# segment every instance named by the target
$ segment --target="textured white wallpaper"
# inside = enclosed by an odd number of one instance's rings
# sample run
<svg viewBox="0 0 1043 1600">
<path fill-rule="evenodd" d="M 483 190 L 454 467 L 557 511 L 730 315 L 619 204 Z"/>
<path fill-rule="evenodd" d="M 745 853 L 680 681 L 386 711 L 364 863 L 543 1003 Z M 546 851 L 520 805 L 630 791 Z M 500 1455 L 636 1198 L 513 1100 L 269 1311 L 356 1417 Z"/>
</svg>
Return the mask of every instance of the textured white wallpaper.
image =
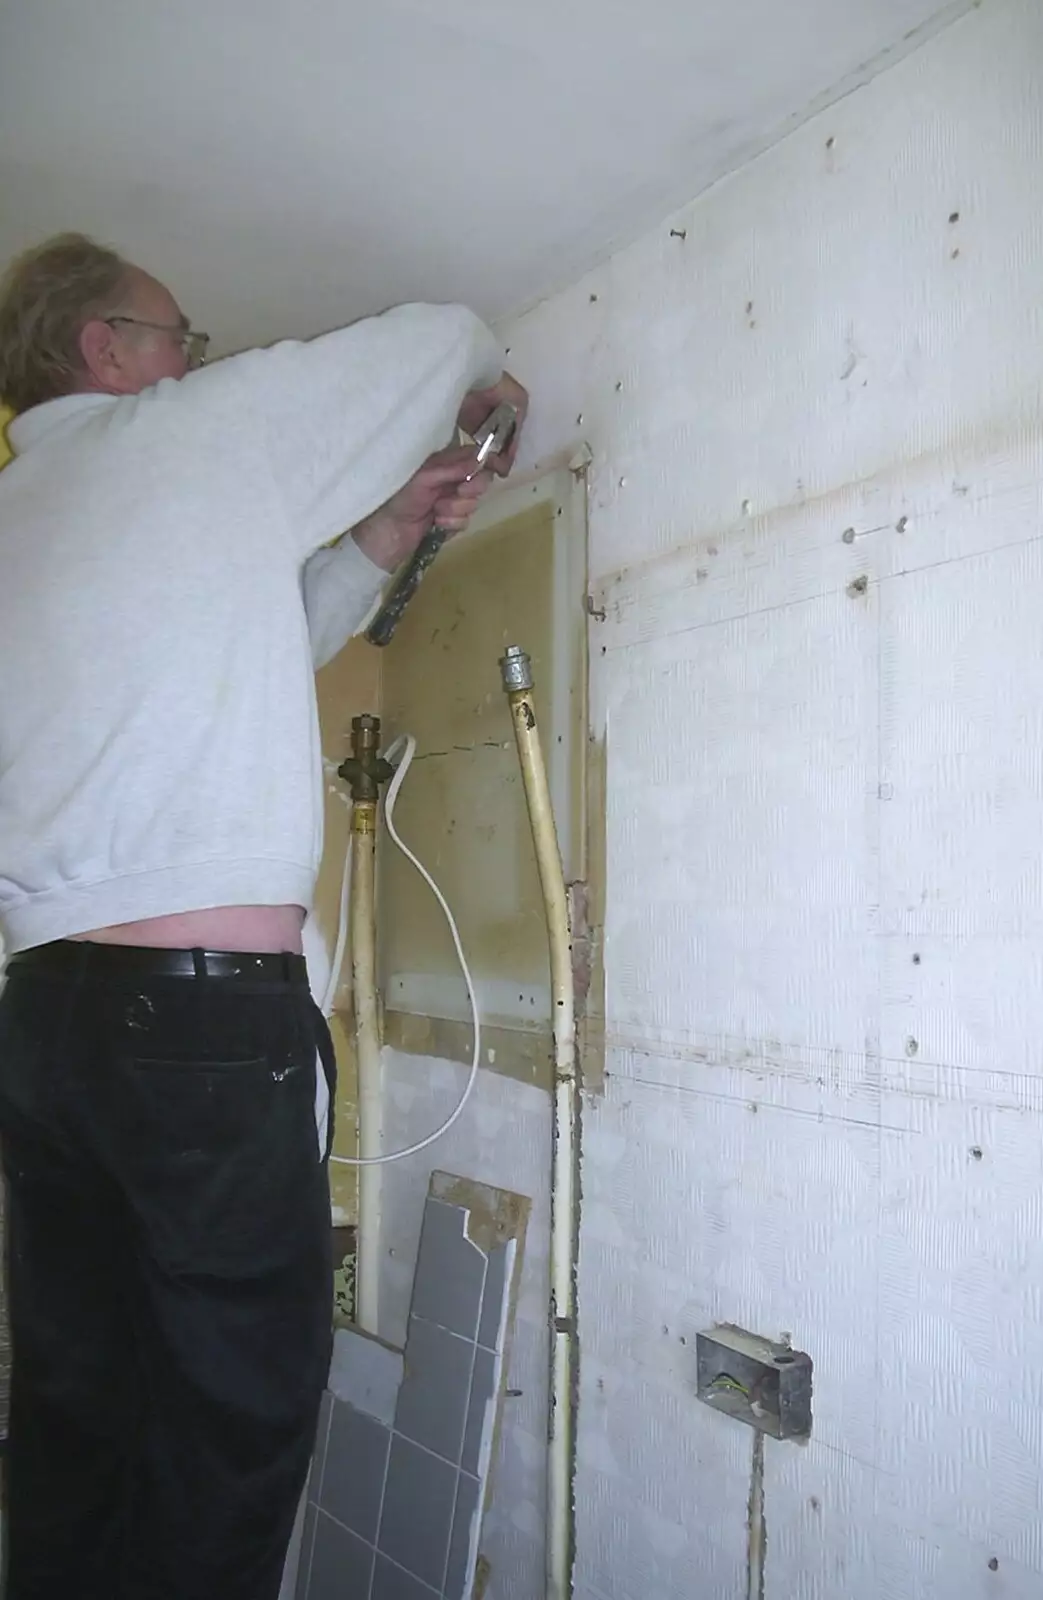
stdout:
<svg viewBox="0 0 1043 1600">
<path fill-rule="evenodd" d="M 608 1088 L 586 1114 L 581 1279 L 583 1366 L 577 1491 L 579 1600 L 747 1600 L 747 1522 L 752 1436 L 694 1401 L 694 1331 L 717 1318 L 792 1339 L 815 1358 L 815 1426 L 810 1446 L 766 1445 L 766 1600 L 1036 1600 L 1043 1591 L 1043 798 L 1043 9 L 1033 0 L 988 0 L 967 18 L 508 331 L 512 364 L 535 391 L 529 464 L 583 435 L 591 442 L 591 572 L 604 623 L 592 623 L 593 697 L 608 729 Z M 538 1600 L 545 1259 L 530 1252 L 515 1405 L 489 1538 L 493 1600 Z M 492 1078 L 435 1162 L 546 1196 L 548 1107 L 532 1092 Z M 459 1069 L 401 1058 L 388 1062 L 390 1137 L 420 1133 L 457 1090 Z M 426 1172 L 389 1170 L 387 1302 L 403 1316 Z"/>
</svg>

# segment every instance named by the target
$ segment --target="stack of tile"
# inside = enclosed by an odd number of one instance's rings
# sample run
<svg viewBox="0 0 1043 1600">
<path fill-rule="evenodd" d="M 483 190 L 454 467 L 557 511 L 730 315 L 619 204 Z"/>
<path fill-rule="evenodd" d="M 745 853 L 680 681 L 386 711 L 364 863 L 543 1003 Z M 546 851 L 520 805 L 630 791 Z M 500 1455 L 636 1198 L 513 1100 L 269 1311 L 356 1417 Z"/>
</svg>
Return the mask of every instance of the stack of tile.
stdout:
<svg viewBox="0 0 1043 1600">
<path fill-rule="evenodd" d="M 329 1389 L 325 1397 L 310 1484 L 297 1587 L 298 1600 L 467 1600 L 474 1589 L 482 1511 L 486 1502 L 501 1407 L 517 1280 L 529 1204 L 525 1198 L 436 1172 L 426 1203 L 404 1354 L 353 1330 L 338 1329 Z"/>
</svg>

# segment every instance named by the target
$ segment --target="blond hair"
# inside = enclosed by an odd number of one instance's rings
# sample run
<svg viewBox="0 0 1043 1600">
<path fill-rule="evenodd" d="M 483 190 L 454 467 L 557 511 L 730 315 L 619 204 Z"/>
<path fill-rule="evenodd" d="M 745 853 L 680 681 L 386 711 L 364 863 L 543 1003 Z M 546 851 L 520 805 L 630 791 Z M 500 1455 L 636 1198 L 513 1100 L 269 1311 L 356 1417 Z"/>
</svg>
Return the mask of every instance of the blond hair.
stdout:
<svg viewBox="0 0 1043 1600">
<path fill-rule="evenodd" d="M 13 260 L 0 283 L 0 399 L 16 413 L 75 391 L 84 370 L 79 344 L 80 333 L 87 321 L 116 313 L 128 288 L 129 265 L 115 252 L 78 233 L 65 233 L 50 239 Z"/>
</svg>

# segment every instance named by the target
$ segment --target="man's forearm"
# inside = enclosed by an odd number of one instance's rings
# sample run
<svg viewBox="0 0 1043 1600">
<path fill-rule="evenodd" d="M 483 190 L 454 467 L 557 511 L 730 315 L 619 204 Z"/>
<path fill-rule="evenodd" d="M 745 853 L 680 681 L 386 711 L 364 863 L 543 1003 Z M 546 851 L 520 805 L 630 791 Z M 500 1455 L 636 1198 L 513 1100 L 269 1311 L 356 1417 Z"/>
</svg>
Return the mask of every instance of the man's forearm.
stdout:
<svg viewBox="0 0 1043 1600">
<path fill-rule="evenodd" d="M 332 658 L 368 620 L 385 578 L 410 557 L 429 528 L 436 525 L 450 535 L 467 526 L 488 484 L 488 474 L 478 469 L 471 448 L 452 447 L 429 458 L 396 495 L 354 527 L 333 546 L 316 553 L 304 566 L 303 590 L 316 668 Z"/>
<path fill-rule="evenodd" d="M 351 530 L 350 537 L 361 552 L 372 564 L 389 574 L 394 572 L 415 545 L 415 540 L 409 545 L 410 532 L 404 532 L 401 523 L 392 515 L 383 511 L 378 511 Z"/>
<path fill-rule="evenodd" d="M 331 660 L 362 628 L 373 612 L 389 570 L 373 560 L 361 542 L 353 534 L 314 554 L 305 564 L 302 577 L 302 588 L 312 650 L 313 664 L 317 670 Z"/>
</svg>

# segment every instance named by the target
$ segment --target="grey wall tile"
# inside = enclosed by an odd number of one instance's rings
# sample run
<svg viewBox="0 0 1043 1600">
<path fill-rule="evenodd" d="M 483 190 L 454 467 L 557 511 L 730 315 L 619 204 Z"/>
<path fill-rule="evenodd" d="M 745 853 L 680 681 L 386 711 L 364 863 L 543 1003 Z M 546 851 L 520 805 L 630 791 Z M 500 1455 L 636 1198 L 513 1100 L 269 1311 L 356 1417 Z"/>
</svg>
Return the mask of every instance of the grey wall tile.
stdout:
<svg viewBox="0 0 1043 1600">
<path fill-rule="evenodd" d="M 304 1523 L 298 1561 L 297 1580 L 295 1592 L 296 1600 L 307 1600 L 309 1588 L 315 1530 L 318 1514 L 317 1506 L 310 1502 L 306 1506 Z"/>
<path fill-rule="evenodd" d="M 478 1335 L 478 1342 L 487 1349 L 500 1350 L 502 1342 L 502 1333 L 506 1320 L 506 1303 L 509 1268 L 513 1263 L 515 1248 L 512 1241 L 509 1245 L 499 1246 L 489 1252 Z"/>
<path fill-rule="evenodd" d="M 455 1507 L 457 1470 L 396 1433 L 393 1439 L 377 1545 L 378 1550 L 441 1593 Z"/>
<path fill-rule="evenodd" d="M 395 1421 L 396 1431 L 429 1449 L 455 1465 L 459 1464 L 470 1391 L 475 1348 L 473 1344 L 443 1328 L 414 1316 L 409 1319 L 405 1357 L 405 1374 L 399 1395 Z"/>
<path fill-rule="evenodd" d="M 309 1585 L 307 1591 L 308 1600 L 369 1600 L 374 1556 L 374 1550 L 346 1529 L 320 1511 L 317 1521 Z"/>
<path fill-rule="evenodd" d="M 437 1595 L 441 1600 L 440 1591 L 434 1590 L 391 1562 L 378 1553 L 373 1581 L 372 1600 L 430 1600 Z"/>
<path fill-rule="evenodd" d="M 481 1489 L 478 1478 L 462 1473 L 459 1479 L 444 1591 L 445 1600 L 470 1600 L 474 1574 L 471 1569 L 470 1552 L 471 1531 L 478 1508 Z"/>
<path fill-rule="evenodd" d="M 481 1459 L 481 1449 L 487 1408 L 494 1397 L 497 1373 L 497 1358 L 489 1351 L 478 1347 L 476 1351 L 465 1429 L 461 1465 L 466 1472 L 476 1474 L 488 1470 L 488 1464 Z"/>
<path fill-rule="evenodd" d="M 484 1287 L 486 1257 L 466 1236 L 464 1231 L 468 1215 L 464 1208 L 429 1199 L 425 1207 L 413 1289 L 412 1314 L 441 1325 L 470 1340 L 476 1337 Z"/>
<path fill-rule="evenodd" d="M 325 1458 L 333 1400 L 333 1397 L 327 1389 L 322 1396 L 317 1430 L 308 1487 L 308 1500 L 317 1500 Z"/>
<path fill-rule="evenodd" d="M 401 1352 L 358 1330 L 352 1329 L 338 1329 L 335 1333 L 332 1359 L 328 1386 L 336 1398 L 347 1401 L 358 1411 L 364 1412 L 389 1426 L 393 1424 L 395 1405 L 403 1371 L 403 1356 Z"/>
<path fill-rule="evenodd" d="M 334 1401 L 325 1464 L 319 1498 L 320 1507 L 369 1543 L 375 1542 L 390 1444 L 390 1431 L 375 1420 L 357 1412 L 343 1401 Z"/>
</svg>

